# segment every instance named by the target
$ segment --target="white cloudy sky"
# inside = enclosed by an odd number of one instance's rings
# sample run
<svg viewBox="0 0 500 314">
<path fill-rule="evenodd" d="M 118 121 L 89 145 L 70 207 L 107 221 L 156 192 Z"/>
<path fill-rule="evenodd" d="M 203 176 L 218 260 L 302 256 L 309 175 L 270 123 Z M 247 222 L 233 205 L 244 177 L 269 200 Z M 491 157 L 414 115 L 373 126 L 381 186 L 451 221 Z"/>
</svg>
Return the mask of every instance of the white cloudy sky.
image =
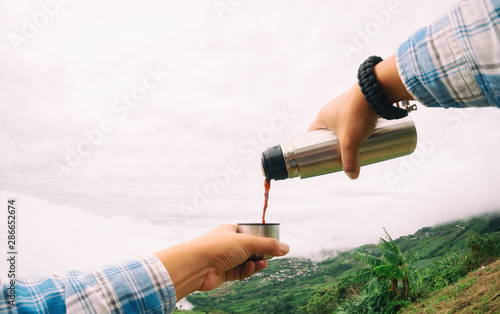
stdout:
<svg viewBox="0 0 500 314">
<path fill-rule="evenodd" d="M 55 6 L 51 0 L 40 1 L 0 1 L 0 76 L 3 111 L 0 117 L 0 194 L 4 207 L 9 196 L 18 199 L 19 272 L 28 273 L 91 267 L 130 255 L 148 253 L 197 236 L 219 224 L 260 220 L 263 198 L 263 179 L 259 166 L 260 151 L 306 131 L 320 107 L 354 83 L 358 64 L 371 54 L 388 57 L 411 32 L 440 16 L 453 1 L 251 1 L 75 1 Z M 282 222 L 282 240 L 291 245 L 291 255 L 318 258 L 322 249 L 342 249 L 378 240 L 385 226 L 394 237 L 411 233 L 424 226 L 500 208 L 498 149 L 500 141 L 499 109 L 465 111 L 419 108 L 412 116 L 420 138 L 415 155 L 363 168 L 360 179 L 352 182 L 342 173 L 304 180 L 296 179 L 272 183 L 268 221 Z M 371 33 L 360 48 L 347 56 L 341 50 L 368 28 Z M 1 215 L 2 244 L 5 240 L 6 215 Z M 141 100 L 126 105 L 131 93 Z M 222 13 L 213 4 L 231 5 Z M 398 182 L 386 180 L 389 176 L 402 178 Z M 75 154 L 79 148 L 84 153 L 78 159 Z M 86 142 L 90 133 L 95 144 Z M 379 12 L 393 10 L 388 16 Z"/>
</svg>

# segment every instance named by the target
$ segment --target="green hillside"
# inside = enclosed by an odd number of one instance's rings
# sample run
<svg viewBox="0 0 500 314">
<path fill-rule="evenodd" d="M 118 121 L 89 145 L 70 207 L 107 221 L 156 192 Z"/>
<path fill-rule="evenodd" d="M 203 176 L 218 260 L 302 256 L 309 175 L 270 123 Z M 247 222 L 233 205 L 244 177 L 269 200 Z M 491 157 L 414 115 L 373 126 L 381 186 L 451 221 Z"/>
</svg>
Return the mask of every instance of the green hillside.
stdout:
<svg viewBox="0 0 500 314">
<path fill-rule="evenodd" d="M 471 273 L 457 283 L 437 291 L 421 302 L 417 302 L 409 307 L 400 312 L 405 314 L 414 313 L 500 313 L 500 260 Z"/>
<path fill-rule="evenodd" d="M 341 295 L 345 297 L 359 294 L 362 289 L 362 284 L 352 284 L 351 279 L 357 270 L 367 266 L 355 258 L 358 253 L 368 254 L 375 257 L 381 257 L 382 252 L 379 246 L 372 244 L 368 244 L 346 252 L 335 252 L 335 257 L 316 263 L 310 260 L 290 258 L 271 260 L 266 269 L 250 278 L 242 281 L 226 283 L 214 291 L 192 294 L 186 299 L 194 305 L 197 312 L 216 313 L 298 313 L 306 311 L 305 305 L 314 303 L 316 299 L 324 298 L 325 294 L 343 289 Z M 422 228 L 412 235 L 404 236 L 394 240 L 401 251 L 424 276 L 430 265 L 452 256 L 459 257 L 466 249 L 466 242 L 470 235 L 477 234 L 481 235 L 500 231 L 500 211 L 432 227 Z"/>
</svg>

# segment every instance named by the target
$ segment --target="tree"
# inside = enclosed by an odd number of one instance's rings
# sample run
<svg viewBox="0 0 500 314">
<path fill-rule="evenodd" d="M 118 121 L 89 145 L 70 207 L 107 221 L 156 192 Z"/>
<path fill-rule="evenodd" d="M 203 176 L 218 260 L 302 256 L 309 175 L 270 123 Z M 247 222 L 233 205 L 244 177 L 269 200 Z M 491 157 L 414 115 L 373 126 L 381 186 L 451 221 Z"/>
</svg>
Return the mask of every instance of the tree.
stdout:
<svg viewBox="0 0 500 314">
<path fill-rule="evenodd" d="M 415 267 L 410 265 L 406 260 L 398 246 L 393 240 L 384 227 L 386 239 L 381 238 L 378 246 L 382 252 L 382 257 L 380 258 L 368 254 L 360 253 L 356 254 L 357 259 L 367 264 L 367 268 L 357 271 L 355 281 L 368 282 L 366 286 L 367 291 L 379 289 L 381 287 L 387 287 L 395 295 L 394 300 L 408 300 L 412 299 L 412 288 L 414 292 L 414 297 L 420 287 L 422 280 L 418 271 Z"/>
<path fill-rule="evenodd" d="M 352 275 L 347 275 L 338 279 L 331 287 L 318 290 L 309 298 L 306 305 L 300 308 L 298 312 L 310 314 L 316 314 L 337 313 L 339 305 L 355 295 L 359 295 L 361 291 L 362 285 L 359 283 L 354 283 L 352 280 Z"/>
<path fill-rule="evenodd" d="M 470 262 L 469 266 L 470 270 L 474 269 L 482 265 L 488 264 L 492 262 L 500 256 L 500 233 L 496 232 L 491 233 L 482 235 L 475 233 L 469 236 L 466 242 L 466 244 L 469 250 Z"/>
</svg>

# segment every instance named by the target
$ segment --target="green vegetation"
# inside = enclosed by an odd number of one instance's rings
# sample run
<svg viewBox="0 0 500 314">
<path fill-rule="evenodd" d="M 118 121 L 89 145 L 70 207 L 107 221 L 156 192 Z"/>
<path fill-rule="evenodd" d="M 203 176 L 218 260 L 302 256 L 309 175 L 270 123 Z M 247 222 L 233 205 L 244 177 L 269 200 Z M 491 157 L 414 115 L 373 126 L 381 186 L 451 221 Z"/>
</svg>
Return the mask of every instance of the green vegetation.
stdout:
<svg viewBox="0 0 500 314">
<path fill-rule="evenodd" d="M 414 296 L 416 296 L 416 292 L 421 284 L 421 276 L 417 269 L 409 264 L 400 249 L 395 243 L 385 229 L 386 239 L 381 238 L 379 245 L 382 251 L 382 257 L 380 258 L 367 254 L 359 253 L 355 257 L 370 267 L 357 271 L 355 280 L 361 282 L 370 280 L 366 286 L 367 291 L 373 290 L 374 286 L 379 287 L 385 284 L 389 284 L 389 289 L 394 295 L 394 299 L 403 300 L 409 300 Z M 401 290 L 399 288 L 401 281 Z"/>
<path fill-rule="evenodd" d="M 368 267 L 357 270 L 352 282 L 366 282 L 363 291 L 355 301 L 347 299 L 344 305 L 344 310 L 351 313 L 375 312 L 377 313 L 385 311 L 394 312 L 417 298 L 419 289 L 422 283 L 422 279 L 418 270 L 408 262 L 404 255 L 384 228 L 386 235 L 386 239 L 381 238 L 379 245 L 383 255 L 379 258 L 375 256 L 363 253 L 357 253 L 356 258 L 365 263 Z"/>
<path fill-rule="evenodd" d="M 187 297 L 198 313 L 392 313 L 410 310 L 416 312 L 422 311 L 422 306 L 429 307 L 428 298 L 432 298 L 432 308 L 439 309 L 438 302 L 454 302 L 464 295 L 473 294 L 481 280 L 473 276 L 468 280 L 462 278 L 476 269 L 492 262 L 500 257 L 500 213 L 491 213 L 486 215 L 433 227 L 422 228 L 414 234 L 393 240 L 387 232 L 378 245 L 367 245 L 345 252 L 338 252 L 334 257 L 318 263 L 303 259 L 278 259 L 270 261 L 268 268 L 252 277 L 242 281 L 226 283 L 214 291 L 194 294 Z M 481 304 L 477 311 L 494 309 L 496 300 L 500 299 L 497 284 L 495 293 L 486 291 L 479 296 Z"/>
<path fill-rule="evenodd" d="M 500 259 L 488 266 L 472 272 L 468 275 L 453 285 L 448 286 L 443 289 L 437 290 L 420 302 L 414 304 L 402 310 L 401 313 L 409 314 L 410 313 L 500 313 Z"/>
</svg>

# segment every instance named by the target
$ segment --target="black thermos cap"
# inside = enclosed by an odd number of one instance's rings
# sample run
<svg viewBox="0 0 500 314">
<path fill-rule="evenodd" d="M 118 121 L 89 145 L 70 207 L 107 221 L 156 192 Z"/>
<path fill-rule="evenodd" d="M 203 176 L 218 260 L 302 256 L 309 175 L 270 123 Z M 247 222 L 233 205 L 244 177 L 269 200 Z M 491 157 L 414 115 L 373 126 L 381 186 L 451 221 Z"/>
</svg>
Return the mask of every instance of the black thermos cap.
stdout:
<svg viewBox="0 0 500 314">
<path fill-rule="evenodd" d="M 262 164 L 262 168 L 266 177 L 271 179 L 278 180 L 288 179 L 288 172 L 286 168 L 286 164 L 281 148 L 278 144 L 277 146 L 270 147 L 265 151 L 262 154 L 261 160 Z"/>
</svg>

